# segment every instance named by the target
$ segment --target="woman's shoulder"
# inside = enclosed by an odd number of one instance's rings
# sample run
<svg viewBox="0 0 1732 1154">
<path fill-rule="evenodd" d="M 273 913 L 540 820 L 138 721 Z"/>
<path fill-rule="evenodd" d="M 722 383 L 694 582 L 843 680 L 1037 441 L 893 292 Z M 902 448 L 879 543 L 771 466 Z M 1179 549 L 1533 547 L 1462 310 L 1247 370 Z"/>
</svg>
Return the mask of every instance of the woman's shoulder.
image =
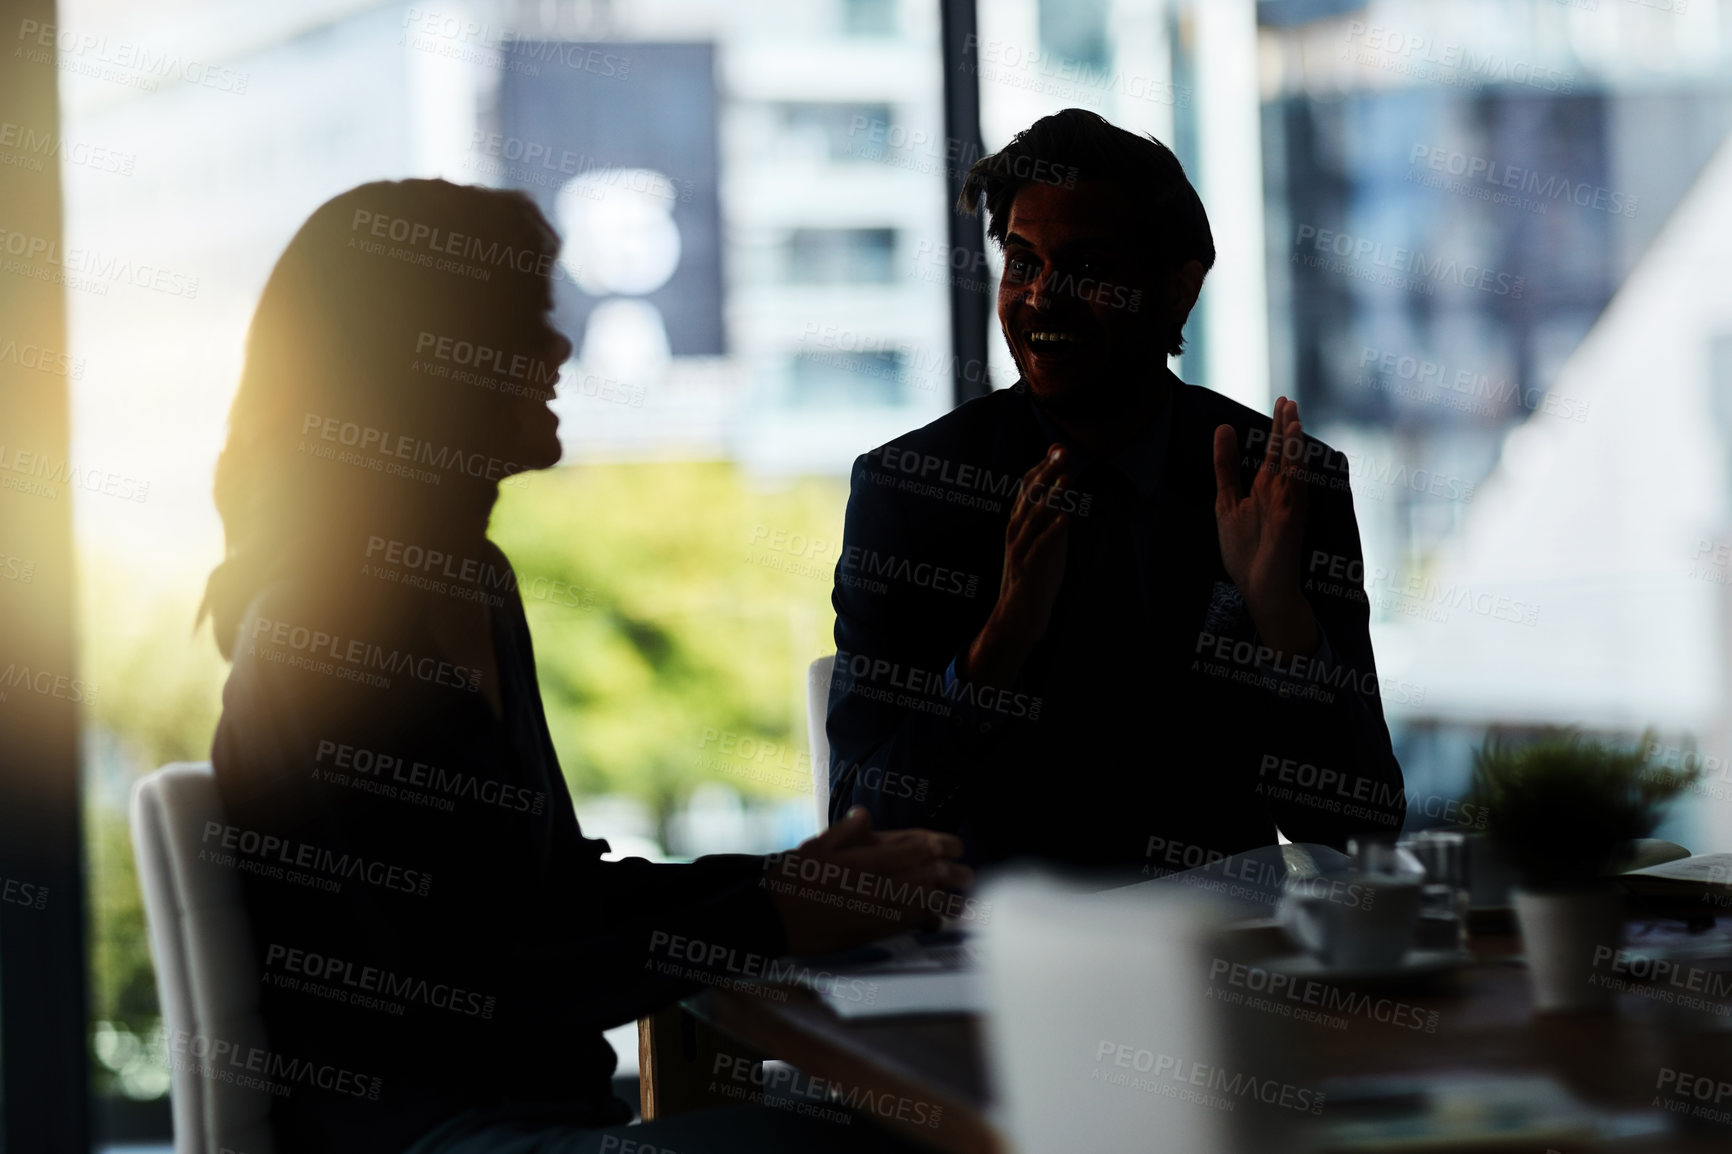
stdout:
<svg viewBox="0 0 1732 1154">
<path fill-rule="evenodd" d="M 342 714 L 380 704 L 372 699 L 391 684 L 390 667 L 402 655 L 423 648 L 413 607 L 373 583 L 306 573 L 282 574 L 259 589 L 239 618 L 225 708 L 237 693 L 252 698 L 259 707 L 307 709 Z"/>
<path fill-rule="evenodd" d="M 310 644 L 316 634 L 321 646 L 329 647 L 333 640 L 359 639 L 376 643 L 403 639 L 413 632 L 418 618 L 412 601 L 387 584 L 347 575 L 298 571 L 279 575 L 259 589 L 240 616 L 237 639 L 240 643 L 266 641 L 275 644 Z"/>
</svg>

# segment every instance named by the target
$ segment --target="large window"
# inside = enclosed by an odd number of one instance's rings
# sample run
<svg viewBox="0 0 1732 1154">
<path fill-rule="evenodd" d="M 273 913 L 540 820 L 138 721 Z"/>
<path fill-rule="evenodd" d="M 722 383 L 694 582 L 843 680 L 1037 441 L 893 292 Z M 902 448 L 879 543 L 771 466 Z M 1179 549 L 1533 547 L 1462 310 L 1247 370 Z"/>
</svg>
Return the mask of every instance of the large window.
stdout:
<svg viewBox="0 0 1732 1154">
<path fill-rule="evenodd" d="M 1732 203 L 1732 1 L 1501 0 L 979 0 L 975 36 L 944 60 L 938 4 L 917 0 L 477 0 L 459 5 L 65 0 L 56 49 L 63 119 L 50 151 L 0 134 L 0 160 L 59 165 L 65 188 L 68 348 L 74 463 L 108 480 L 75 493 L 81 674 L 97 688 L 84 714 L 85 823 L 91 898 L 91 1058 L 111 1137 L 166 1126 L 167 1067 L 124 810 L 131 783 L 165 761 L 206 759 L 226 668 L 190 623 L 222 539 L 209 488 L 250 314 L 274 259 L 309 212 L 334 194 L 368 180 L 429 176 L 525 190 L 566 238 L 557 314 L 576 347 L 559 400 L 567 464 L 508 493 L 494 531 L 521 571 L 555 745 L 587 826 L 623 852 L 670 857 L 782 847 L 815 829 L 803 670 L 833 648 L 830 597 L 852 460 L 949 410 L 957 371 L 950 293 L 992 294 L 998 255 L 957 260 L 946 186 L 979 152 L 945 126 L 945 79 L 977 95 L 985 150 L 1058 108 L 1082 106 L 1174 146 L 1204 197 L 1219 251 L 1178 374 L 1266 411 L 1278 393 L 1298 397 L 1308 429 L 1349 454 L 1384 703 L 1413 795 L 1455 797 L 1484 733 L 1566 724 L 1629 737 L 1651 724 L 1670 758 L 1711 771 L 1670 831 L 1690 845 L 1732 836 L 1727 593 L 1732 584 L 1726 204 Z M 1017 377 L 987 307 L 985 375 L 1002 388 Z"/>
</svg>

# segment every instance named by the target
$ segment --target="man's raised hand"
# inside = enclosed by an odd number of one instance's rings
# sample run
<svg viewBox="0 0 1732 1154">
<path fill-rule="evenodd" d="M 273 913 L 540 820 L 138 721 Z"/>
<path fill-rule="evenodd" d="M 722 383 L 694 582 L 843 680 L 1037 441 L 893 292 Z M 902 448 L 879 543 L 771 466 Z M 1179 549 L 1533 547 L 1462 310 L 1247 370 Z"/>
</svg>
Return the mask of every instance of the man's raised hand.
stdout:
<svg viewBox="0 0 1732 1154">
<path fill-rule="evenodd" d="M 1301 586 L 1301 547 L 1307 506 L 1307 483 L 1300 466 L 1306 450 L 1296 402 L 1278 398 L 1264 455 L 1248 495 L 1239 492 L 1239 443 L 1233 426 L 1222 424 L 1215 430 L 1213 452 L 1217 485 L 1216 514 L 1223 563 L 1245 601 L 1262 639 L 1279 652 L 1301 655 L 1313 653 L 1318 642 L 1316 623 Z"/>
</svg>

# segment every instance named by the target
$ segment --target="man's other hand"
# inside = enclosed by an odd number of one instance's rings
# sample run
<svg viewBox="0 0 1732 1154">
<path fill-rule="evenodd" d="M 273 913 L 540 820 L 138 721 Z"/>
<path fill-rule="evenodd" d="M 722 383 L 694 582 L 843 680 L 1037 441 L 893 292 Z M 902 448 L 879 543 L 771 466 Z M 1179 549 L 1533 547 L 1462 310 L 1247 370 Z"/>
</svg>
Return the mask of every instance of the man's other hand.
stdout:
<svg viewBox="0 0 1732 1154">
<path fill-rule="evenodd" d="M 1007 528 L 1000 591 L 990 618 L 967 651 L 964 674 L 974 682 L 1006 689 L 1014 684 L 1031 649 L 1045 636 L 1064 577 L 1068 542 L 1068 515 L 1053 496 L 1064 491 L 1068 479 L 1069 453 L 1057 443 L 1024 476 Z"/>
</svg>

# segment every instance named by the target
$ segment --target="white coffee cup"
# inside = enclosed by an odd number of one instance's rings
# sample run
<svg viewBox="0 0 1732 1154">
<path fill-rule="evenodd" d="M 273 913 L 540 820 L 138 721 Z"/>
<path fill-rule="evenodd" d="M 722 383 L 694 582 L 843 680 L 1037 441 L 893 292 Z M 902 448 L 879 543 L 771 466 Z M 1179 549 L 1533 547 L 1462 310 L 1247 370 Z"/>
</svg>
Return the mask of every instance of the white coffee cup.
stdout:
<svg viewBox="0 0 1732 1154">
<path fill-rule="evenodd" d="M 1279 910 L 1279 919 L 1290 935 L 1326 966 L 1345 968 L 1376 968 L 1398 964 L 1412 945 L 1420 907 L 1421 886 L 1419 877 L 1404 874 L 1339 871 L 1289 882 Z"/>
</svg>

